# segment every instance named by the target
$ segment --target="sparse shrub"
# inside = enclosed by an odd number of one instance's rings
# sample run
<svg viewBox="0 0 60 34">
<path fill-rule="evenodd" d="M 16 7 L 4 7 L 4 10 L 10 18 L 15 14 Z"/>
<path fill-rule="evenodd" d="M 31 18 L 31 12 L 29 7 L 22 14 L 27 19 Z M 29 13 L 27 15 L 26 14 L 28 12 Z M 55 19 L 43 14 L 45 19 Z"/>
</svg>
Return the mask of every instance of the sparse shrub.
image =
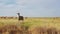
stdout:
<svg viewBox="0 0 60 34">
<path fill-rule="evenodd" d="M 35 27 L 32 31 L 31 29 L 32 34 L 45 34 L 46 32 L 46 28 L 44 27 Z"/>
<path fill-rule="evenodd" d="M 48 28 L 47 30 L 47 34 L 58 34 L 57 30 L 55 29 L 57 28 Z"/>
</svg>

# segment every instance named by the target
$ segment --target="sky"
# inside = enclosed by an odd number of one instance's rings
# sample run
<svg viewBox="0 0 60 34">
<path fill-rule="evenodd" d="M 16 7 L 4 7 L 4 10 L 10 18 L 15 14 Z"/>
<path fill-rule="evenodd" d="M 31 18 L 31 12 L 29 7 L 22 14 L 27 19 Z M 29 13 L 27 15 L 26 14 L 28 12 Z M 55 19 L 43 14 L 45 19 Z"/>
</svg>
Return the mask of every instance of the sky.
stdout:
<svg viewBox="0 0 60 34">
<path fill-rule="evenodd" d="M 17 13 L 20 12 L 21 16 L 28 17 L 60 17 L 60 0 L 0 0 L 0 16 L 17 16 Z"/>
</svg>

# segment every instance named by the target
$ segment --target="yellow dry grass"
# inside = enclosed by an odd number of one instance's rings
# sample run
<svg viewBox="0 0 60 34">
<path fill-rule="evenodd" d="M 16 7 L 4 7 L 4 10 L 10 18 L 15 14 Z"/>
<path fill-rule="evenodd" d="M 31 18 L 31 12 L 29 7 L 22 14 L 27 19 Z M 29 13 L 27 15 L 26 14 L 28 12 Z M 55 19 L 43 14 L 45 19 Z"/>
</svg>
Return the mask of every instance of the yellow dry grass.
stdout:
<svg viewBox="0 0 60 34">
<path fill-rule="evenodd" d="M 60 18 L 26 18 L 28 19 L 24 19 L 24 24 L 22 25 L 27 26 L 30 28 L 30 29 L 36 27 L 40 27 L 40 26 L 49 28 L 50 27 L 55 27 L 59 29 L 60 29 Z M 11 24 L 15 25 L 19 25 L 19 23 L 17 19 L 0 19 L 0 27 L 3 27 L 5 25 L 11 25 Z"/>
</svg>

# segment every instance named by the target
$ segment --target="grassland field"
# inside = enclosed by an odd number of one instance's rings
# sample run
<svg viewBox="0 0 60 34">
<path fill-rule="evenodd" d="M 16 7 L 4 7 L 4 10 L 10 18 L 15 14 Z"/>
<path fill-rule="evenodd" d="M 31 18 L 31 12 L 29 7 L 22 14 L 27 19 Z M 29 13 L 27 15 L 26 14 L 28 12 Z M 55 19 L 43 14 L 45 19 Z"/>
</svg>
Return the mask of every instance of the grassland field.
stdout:
<svg viewBox="0 0 60 34">
<path fill-rule="evenodd" d="M 46 28 L 53 27 L 57 27 L 55 28 L 60 29 L 60 18 L 28 18 L 30 17 L 24 19 L 24 24 L 22 25 L 27 26 L 30 28 L 39 27 L 41 26 L 42 27 L 48 27 Z M 0 27 L 2 27 L 6 25 L 19 25 L 18 19 L 1 19 L 0 17 Z"/>
</svg>

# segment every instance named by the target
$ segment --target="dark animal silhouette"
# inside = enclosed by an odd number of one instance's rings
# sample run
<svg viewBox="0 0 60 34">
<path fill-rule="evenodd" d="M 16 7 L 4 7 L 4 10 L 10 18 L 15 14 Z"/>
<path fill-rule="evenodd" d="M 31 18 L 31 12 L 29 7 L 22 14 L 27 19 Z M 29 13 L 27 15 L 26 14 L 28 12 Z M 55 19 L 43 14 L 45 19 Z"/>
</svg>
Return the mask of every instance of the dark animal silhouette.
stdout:
<svg viewBox="0 0 60 34">
<path fill-rule="evenodd" d="M 23 16 L 20 16 L 20 13 L 16 13 L 18 14 L 18 18 L 19 22 L 21 19 L 23 21 L 24 20 Z"/>
</svg>

